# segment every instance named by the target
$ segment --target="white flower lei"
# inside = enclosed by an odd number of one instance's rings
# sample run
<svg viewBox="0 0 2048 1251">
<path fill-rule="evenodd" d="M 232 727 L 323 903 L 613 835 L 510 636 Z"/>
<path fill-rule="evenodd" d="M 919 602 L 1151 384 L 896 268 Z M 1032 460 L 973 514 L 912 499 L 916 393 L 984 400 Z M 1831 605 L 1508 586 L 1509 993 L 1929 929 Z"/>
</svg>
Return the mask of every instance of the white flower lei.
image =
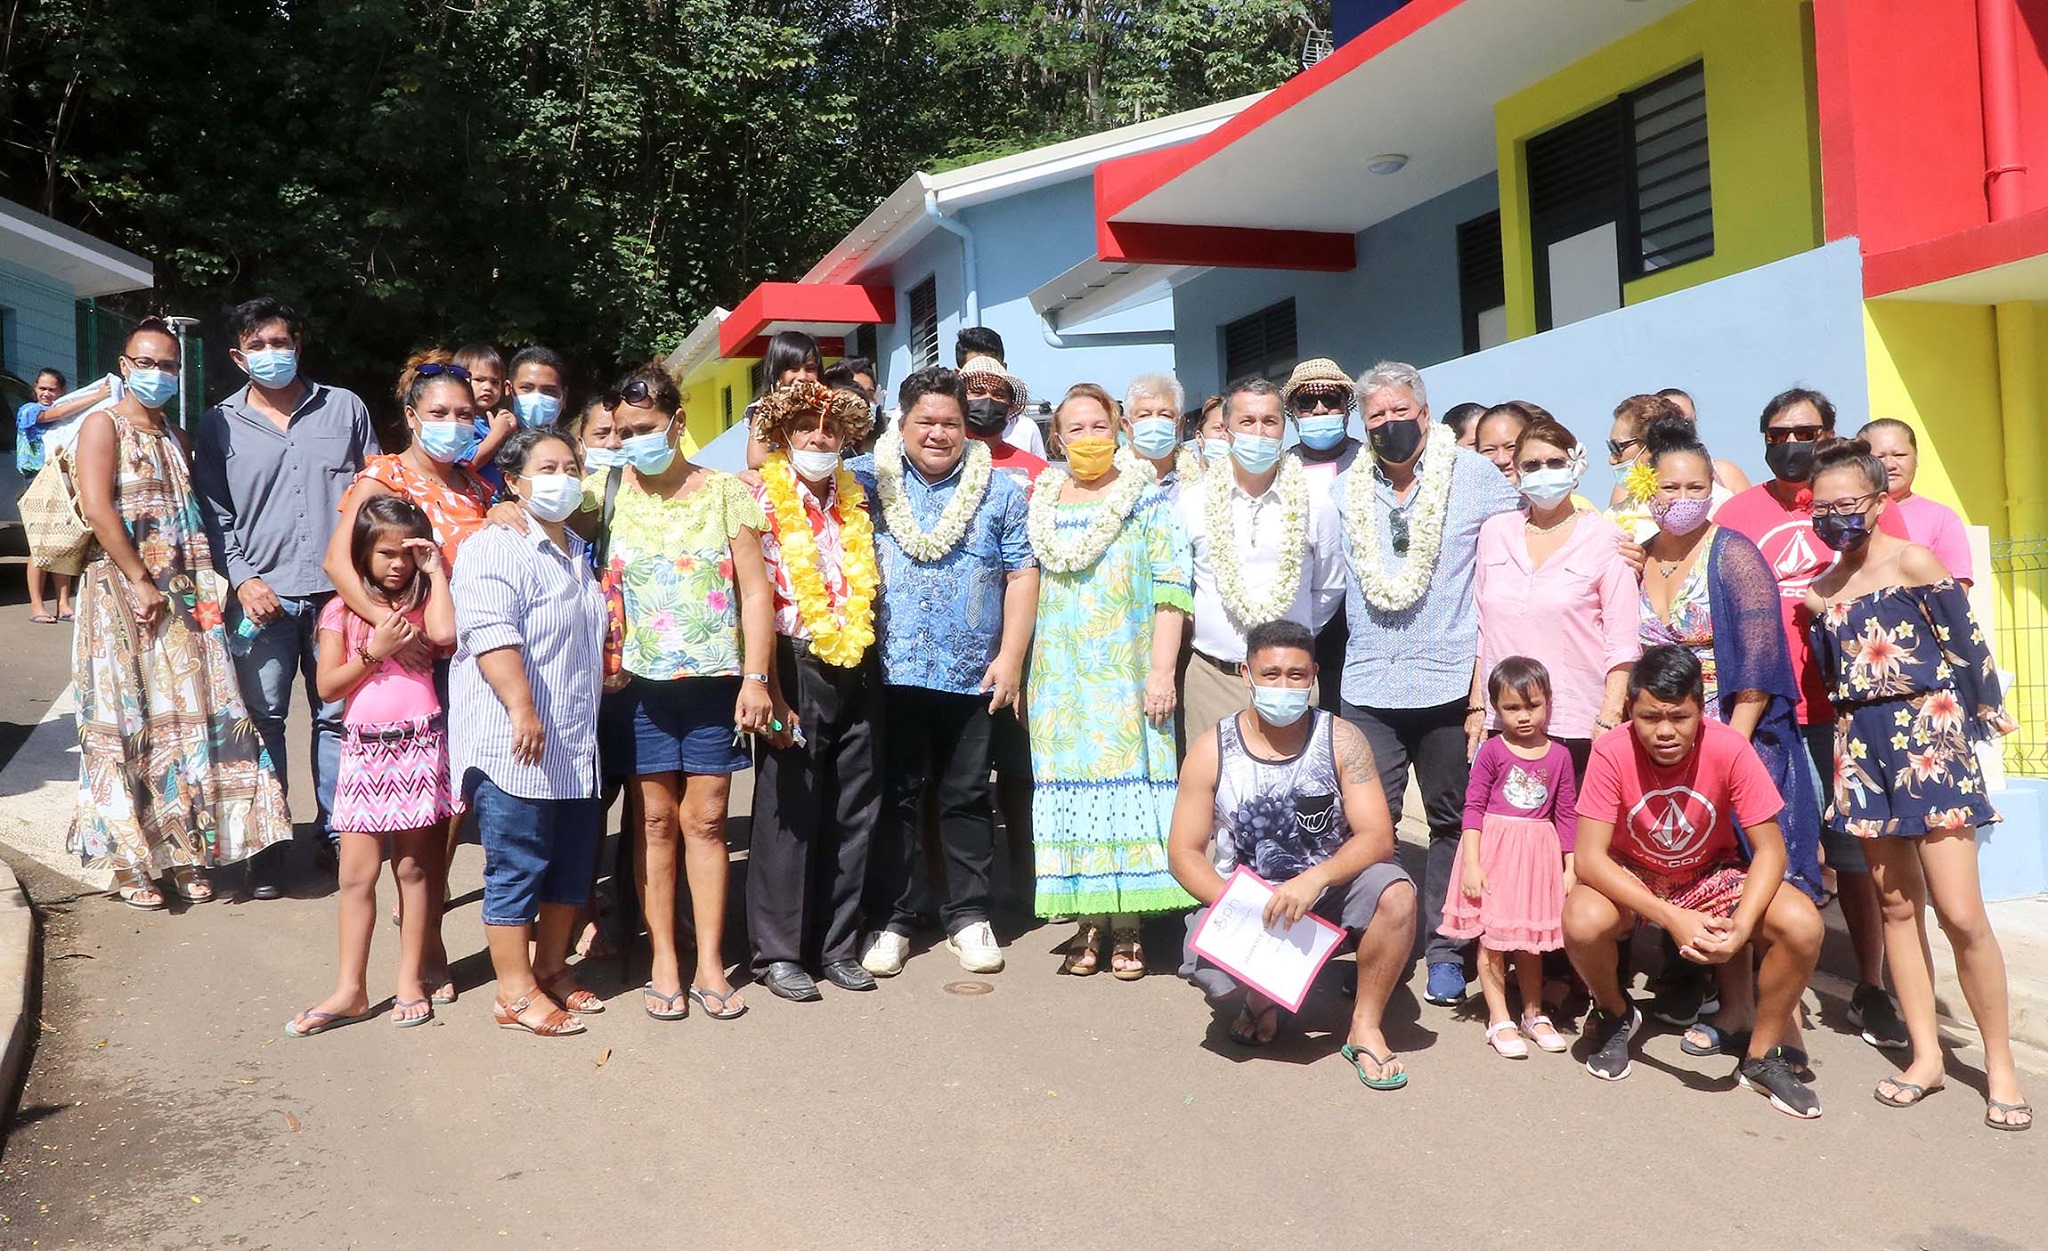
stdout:
<svg viewBox="0 0 2048 1251">
<path fill-rule="evenodd" d="M 892 426 L 878 437 L 874 450 L 877 484 L 889 533 L 909 558 L 925 564 L 941 559 L 957 547 L 986 492 L 993 459 L 987 446 L 978 440 L 968 440 L 961 480 L 929 533 L 917 524 L 904 486 L 904 452 L 900 433 Z"/>
<path fill-rule="evenodd" d="M 1273 487 L 1281 510 L 1279 566 L 1270 584 L 1260 594 L 1250 594 L 1245 587 L 1237 540 L 1232 499 L 1235 489 L 1235 475 L 1227 470 L 1210 475 L 1198 487 L 1205 492 L 1204 505 L 1211 566 L 1216 570 L 1218 597 L 1233 622 L 1242 630 L 1282 618 L 1297 596 L 1306 544 L 1308 493 L 1302 462 L 1296 454 L 1285 455 Z"/>
<path fill-rule="evenodd" d="M 1043 568 L 1058 573 L 1076 573 L 1095 564 L 1118 535 L 1146 488 L 1157 482 L 1151 467 L 1126 446 L 1115 452 L 1114 463 L 1119 478 L 1099 501 L 1086 530 L 1071 540 L 1057 535 L 1056 518 L 1059 500 L 1071 476 L 1063 468 L 1049 468 L 1041 472 L 1032 493 L 1027 530 L 1035 556 Z"/>
<path fill-rule="evenodd" d="M 1175 470 L 1182 486 L 1192 485 L 1203 476 L 1204 466 L 1192 448 L 1183 443 L 1176 451 Z"/>
<path fill-rule="evenodd" d="M 1418 602 L 1430 583 L 1440 552 L 1457 449 L 1455 433 L 1440 423 L 1432 422 L 1422 456 L 1424 464 L 1410 514 L 1409 549 L 1396 572 L 1388 573 L 1381 561 L 1379 508 L 1374 488 L 1375 461 L 1362 455 L 1350 471 L 1346 489 L 1346 527 L 1353 572 L 1367 601 L 1380 611 L 1401 612 Z"/>
</svg>

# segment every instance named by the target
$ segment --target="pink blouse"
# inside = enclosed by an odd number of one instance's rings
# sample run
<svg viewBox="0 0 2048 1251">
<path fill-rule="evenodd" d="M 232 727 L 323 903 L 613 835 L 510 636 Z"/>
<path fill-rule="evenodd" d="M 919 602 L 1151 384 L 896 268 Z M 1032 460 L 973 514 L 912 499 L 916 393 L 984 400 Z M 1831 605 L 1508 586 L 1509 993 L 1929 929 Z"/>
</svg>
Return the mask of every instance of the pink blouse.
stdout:
<svg viewBox="0 0 2048 1251">
<path fill-rule="evenodd" d="M 1955 511 L 1937 501 L 1917 495 L 1910 495 L 1904 499 L 1892 501 L 1891 507 L 1900 514 L 1908 539 L 1931 549 L 1953 578 L 1964 581 L 1974 581 L 1970 546 L 1963 521 Z"/>
<path fill-rule="evenodd" d="M 1582 511 L 1561 547 L 1532 571 L 1523 512 L 1519 510 L 1490 517 L 1479 532 L 1475 583 L 1481 684 L 1501 660 L 1518 654 L 1541 661 L 1550 672 L 1554 700 L 1548 733 L 1554 738 L 1589 739 L 1596 735 L 1595 721 L 1604 699 L 1607 672 L 1639 657 L 1640 601 L 1636 577 L 1618 553 L 1621 529 L 1598 512 Z M 1489 708 L 1488 726 L 1496 721 Z"/>
</svg>

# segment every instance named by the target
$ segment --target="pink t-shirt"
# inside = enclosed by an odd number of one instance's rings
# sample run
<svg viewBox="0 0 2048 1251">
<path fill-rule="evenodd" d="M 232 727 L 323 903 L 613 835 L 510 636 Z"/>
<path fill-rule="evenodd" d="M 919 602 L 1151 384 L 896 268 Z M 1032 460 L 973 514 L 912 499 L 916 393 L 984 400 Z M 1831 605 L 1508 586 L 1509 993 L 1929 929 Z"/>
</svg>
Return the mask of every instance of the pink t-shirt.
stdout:
<svg viewBox="0 0 2048 1251">
<path fill-rule="evenodd" d="M 409 721 L 434 715 L 442 710 L 431 671 L 418 674 L 388 656 L 347 698 L 343 720 L 346 726 L 359 727 Z M 352 655 L 359 645 L 367 645 L 374 628 L 350 610 L 338 595 L 324 605 L 318 623 L 321 630 L 341 634 L 345 650 Z M 424 606 L 405 614 L 415 627 L 424 630 Z"/>
<path fill-rule="evenodd" d="M 1594 745 L 1576 805 L 1577 816 L 1614 824 L 1609 850 L 1614 859 L 1663 877 L 1694 878 L 1743 861 L 1735 822 L 1747 829 L 1779 817 L 1785 803 L 1747 737 L 1722 723 L 1702 717 L 1694 752 L 1673 766 L 1658 766 L 1640 745 L 1627 723 L 1603 735 Z"/>
<path fill-rule="evenodd" d="M 1541 661 L 1550 672 L 1552 692 L 1551 736 L 1570 739 L 1593 739 L 1609 670 L 1632 663 L 1640 653 L 1640 594 L 1634 574 L 1618 553 L 1621 530 L 1599 512 L 1581 512 L 1561 547 L 1532 571 L 1524 512 L 1517 510 L 1489 517 L 1479 532 L 1474 587 L 1478 618 L 1481 687 L 1499 661 L 1518 654 Z M 1489 708 L 1488 726 L 1497 724 Z"/>
<path fill-rule="evenodd" d="M 1811 655 L 1810 616 L 1803 601 L 1810 584 L 1836 561 L 1836 553 L 1816 537 L 1811 522 L 1811 490 L 1801 485 L 1790 506 L 1780 502 L 1766 481 L 1737 494 L 1716 512 L 1714 522 L 1742 534 L 1756 544 L 1778 580 L 1781 609 L 1790 657 L 1801 688 L 1796 717 L 1801 725 L 1831 722 L 1834 715 L 1824 682 Z M 1879 529 L 1900 538 L 1910 538 L 1896 508 L 1887 508 L 1879 519 Z"/>
<path fill-rule="evenodd" d="M 1954 579 L 1974 582 L 1971 552 L 1963 521 L 1953 509 L 1934 500 L 1916 495 L 1910 495 L 1903 499 L 1892 501 L 1891 510 L 1900 514 L 1908 539 L 1931 549 Z"/>
</svg>

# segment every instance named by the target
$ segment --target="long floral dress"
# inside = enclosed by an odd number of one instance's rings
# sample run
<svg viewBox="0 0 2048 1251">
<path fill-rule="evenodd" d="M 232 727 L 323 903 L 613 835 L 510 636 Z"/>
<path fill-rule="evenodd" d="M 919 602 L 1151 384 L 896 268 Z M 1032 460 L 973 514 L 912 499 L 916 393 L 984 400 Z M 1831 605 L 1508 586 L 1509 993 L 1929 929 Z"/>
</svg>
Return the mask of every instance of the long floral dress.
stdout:
<svg viewBox="0 0 2048 1251">
<path fill-rule="evenodd" d="M 1143 692 L 1150 665 L 1154 613 L 1161 606 L 1192 613 L 1189 544 L 1165 495 L 1154 485 L 1143 492 L 1117 536 L 1092 566 L 1074 573 L 1043 570 L 1027 695 L 1034 782 L 1032 810 L 1036 884 L 1035 913 L 1040 916 L 1126 914 L 1171 911 L 1194 906 L 1168 870 L 1165 843 L 1175 801 L 1178 765 L 1171 727 L 1157 728 L 1143 716 Z M 1065 538 L 1088 528 L 1100 501 L 1058 504 L 1055 528 Z"/>
<path fill-rule="evenodd" d="M 153 583 L 167 601 L 154 634 L 140 637 L 121 571 L 102 554 L 86 567 L 79 590 L 73 676 L 81 754 L 79 793 L 69 846 L 88 865 L 108 867 L 121 885 L 137 885 L 174 867 L 235 863 L 291 835 L 290 818 L 280 786 L 241 698 L 222 623 L 227 583 L 215 570 L 182 446 L 175 435 L 138 430 L 116 410 L 116 507 Z"/>
<path fill-rule="evenodd" d="M 1829 827 L 1858 837 L 1917 836 L 1993 823 L 2000 819 L 1987 794 L 1972 743 L 2014 731 L 2016 724 L 2001 705 L 1993 658 L 1960 586 L 1947 579 L 1931 585 L 1892 587 L 1829 605 L 1812 626 L 1815 655 L 1837 712 L 1833 794 L 1826 814 Z"/>
</svg>

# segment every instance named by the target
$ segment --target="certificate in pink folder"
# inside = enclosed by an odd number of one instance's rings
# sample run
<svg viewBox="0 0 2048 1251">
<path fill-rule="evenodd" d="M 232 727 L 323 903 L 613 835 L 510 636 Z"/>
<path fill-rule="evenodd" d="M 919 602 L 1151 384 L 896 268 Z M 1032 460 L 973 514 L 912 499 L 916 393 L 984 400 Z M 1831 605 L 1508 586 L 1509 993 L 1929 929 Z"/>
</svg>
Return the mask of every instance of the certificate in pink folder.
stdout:
<svg viewBox="0 0 2048 1251">
<path fill-rule="evenodd" d="M 1268 929 L 1262 914 L 1275 888 L 1240 865 L 1226 882 L 1225 889 L 1205 916 L 1192 941 L 1194 952 L 1292 1013 L 1299 1010 L 1315 977 L 1345 935 L 1342 929 L 1309 912 L 1300 921 Z"/>
</svg>

